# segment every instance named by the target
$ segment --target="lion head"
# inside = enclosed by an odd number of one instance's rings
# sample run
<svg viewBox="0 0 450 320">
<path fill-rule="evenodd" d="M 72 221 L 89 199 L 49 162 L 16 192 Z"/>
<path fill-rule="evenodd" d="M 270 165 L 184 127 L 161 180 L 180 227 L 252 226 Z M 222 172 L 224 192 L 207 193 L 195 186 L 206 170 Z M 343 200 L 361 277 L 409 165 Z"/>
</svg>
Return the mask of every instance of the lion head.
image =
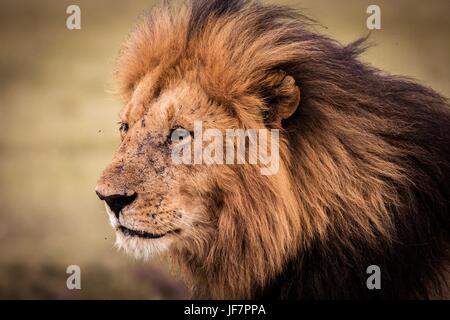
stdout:
<svg viewBox="0 0 450 320">
<path fill-rule="evenodd" d="M 354 270 L 362 270 L 376 256 L 387 270 L 394 259 L 409 261 L 407 250 L 396 251 L 394 245 L 410 241 L 418 242 L 436 236 L 423 231 L 424 238 L 418 241 L 405 220 L 397 219 L 422 210 L 415 200 L 414 178 L 422 181 L 422 190 L 433 189 L 432 181 L 425 178 L 408 157 L 429 166 L 436 154 L 424 152 L 406 137 L 415 134 L 408 119 L 402 119 L 411 104 L 426 103 L 428 109 L 438 110 L 444 100 L 433 92 L 408 82 L 387 79 L 357 61 L 360 41 L 345 47 L 308 30 L 308 20 L 288 9 L 245 1 L 199 1 L 174 9 L 166 6 L 153 10 L 131 34 L 122 49 L 118 60 L 117 77 L 124 106 L 120 114 L 121 143 L 113 159 L 99 179 L 96 192 L 105 203 L 111 223 L 117 234 L 117 245 L 133 255 L 146 258 L 158 253 L 166 253 L 188 281 L 197 297 L 230 298 L 250 298 L 258 296 L 270 282 L 283 281 L 282 270 L 309 270 L 310 276 L 296 273 L 298 295 L 316 294 L 331 284 L 324 278 L 338 272 L 338 288 L 345 288 L 352 280 L 359 289 L 362 282 Z M 276 172 L 270 175 L 261 174 L 261 163 L 219 164 L 174 162 L 174 149 L 195 143 L 195 122 L 219 134 L 231 129 L 278 130 L 279 163 Z M 291 283 L 280 291 L 290 292 Z M 207 149 L 207 140 L 201 140 L 200 144 Z M 436 254 L 431 250 L 423 250 L 424 254 Z M 315 271 L 314 262 L 321 268 Z"/>
<path fill-rule="evenodd" d="M 201 262 L 220 259 L 227 271 L 210 275 L 219 278 L 210 280 L 234 285 L 232 279 L 223 277 L 236 277 L 235 283 L 247 281 L 247 285 L 231 288 L 234 297 L 249 297 L 251 285 L 264 282 L 268 274 L 276 274 L 300 238 L 298 230 L 299 218 L 294 209 L 296 200 L 288 182 L 291 178 L 286 166 L 290 159 L 285 147 L 281 151 L 281 165 L 274 175 L 262 175 L 259 165 L 175 164 L 171 155 L 179 140 L 192 140 L 194 133 L 194 122 L 201 121 L 204 130 L 210 128 L 224 132 L 228 129 L 254 129 L 271 128 L 283 130 L 281 123 L 296 111 L 300 98 L 300 92 L 294 78 L 277 67 L 271 56 L 260 50 L 271 45 L 272 39 L 263 39 L 258 43 L 250 43 L 252 37 L 245 25 L 240 26 L 243 38 L 251 47 L 251 55 L 228 30 L 237 26 L 225 20 L 217 22 L 217 26 L 207 34 L 202 33 L 190 18 L 192 13 L 186 7 L 174 15 L 166 7 L 151 15 L 132 33 L 119 58 L 117 75 L 125 105 L 120 114 L 121 143 L 113 160 L 104 171 L 95 190 L 105 204 L 112 226 L 116 229 L 118 246 L 137 256 L 146 257 L 169 249 L 175 259 L 187 260 L 201 268 Z M 187 133 L 174 140 L 174 134 L 181 129 Z M 281 48 L 273 47 L 273 54 L 283 55 Z M 280 145 L 286 144 L 282 132 Z M 239 61 L 233 56 L 242 55 Z"/>
</svg>

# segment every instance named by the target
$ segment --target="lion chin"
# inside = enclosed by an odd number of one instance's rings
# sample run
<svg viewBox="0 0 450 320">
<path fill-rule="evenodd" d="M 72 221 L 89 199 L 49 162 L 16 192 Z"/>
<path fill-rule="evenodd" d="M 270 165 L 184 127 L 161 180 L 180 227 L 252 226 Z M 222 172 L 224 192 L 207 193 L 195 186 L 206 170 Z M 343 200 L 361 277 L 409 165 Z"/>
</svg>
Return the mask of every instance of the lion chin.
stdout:
<svg viewBox="0 0 450 320">
<path fill-rule="evenodd" d="M 124 235 L 122 232 L 118 231 L 116 233 L 116 239 L 115 246 L 119 249 L 124 251 L 128 254 L 138 259 L 148 260 L 149 259 L 168 250 L 173 240 L 168 238 L 160 239 L 145 239 L 137 237 L 132 237 Z"/>
</svg>

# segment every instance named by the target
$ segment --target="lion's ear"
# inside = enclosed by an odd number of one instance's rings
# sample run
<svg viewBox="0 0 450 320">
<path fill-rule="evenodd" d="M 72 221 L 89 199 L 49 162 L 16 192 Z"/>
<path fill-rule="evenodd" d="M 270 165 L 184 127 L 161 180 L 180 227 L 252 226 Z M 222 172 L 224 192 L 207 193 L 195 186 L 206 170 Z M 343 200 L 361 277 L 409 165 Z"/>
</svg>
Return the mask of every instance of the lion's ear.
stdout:
<svg viewBox="0 0 450 320">
<path fill-rule="evenodd" d="M 278 123 L 292 116 L 297 109 L 299 105 L 301 97 L 300 89 L 296 84 L 295 80 L 292 76 L 288 75 L 284 73 L 277 73 L 273 78 L 271 93 L 270 105 L 271 109 L 269 112 L 270 116 L 265 118 L 270 122 L 276 122 Z"/>
<path fill-rule="evenodd" d="M 286 119 L 293 115 L 297 109 L 300 102 L 300 90 L 296 84 L 295 79 L 291 76 L 286 76 L 281 83 L 277 90 L 277 94 L 279 101 L 276 111 L 277 116 L 282 120 Z"/>
</svg>

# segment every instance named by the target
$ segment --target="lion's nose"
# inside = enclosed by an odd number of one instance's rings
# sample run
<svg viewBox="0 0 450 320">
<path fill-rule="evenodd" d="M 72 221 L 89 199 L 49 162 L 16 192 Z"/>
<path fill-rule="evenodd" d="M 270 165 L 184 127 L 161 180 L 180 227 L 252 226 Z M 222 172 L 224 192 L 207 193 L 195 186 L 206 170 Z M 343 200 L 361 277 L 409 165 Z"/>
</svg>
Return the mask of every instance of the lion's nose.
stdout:
<svg viewBox="0 0 450 320">
<path fill-rule="evenodd" d="M 105 201 L 111 210 L 113 211 L 117 218 L 119 218 L 119 214 L 124 207 L 130 204 L 136 199 L 137 195 L 136 193 L 135 193 L 131 195 L 124 195 L 116 194 L 105 196 L 107 195 L 102 195 L 100 192 L 96 191 L 96 193 L 100 199 L 101 200 Z"/>
</svg>

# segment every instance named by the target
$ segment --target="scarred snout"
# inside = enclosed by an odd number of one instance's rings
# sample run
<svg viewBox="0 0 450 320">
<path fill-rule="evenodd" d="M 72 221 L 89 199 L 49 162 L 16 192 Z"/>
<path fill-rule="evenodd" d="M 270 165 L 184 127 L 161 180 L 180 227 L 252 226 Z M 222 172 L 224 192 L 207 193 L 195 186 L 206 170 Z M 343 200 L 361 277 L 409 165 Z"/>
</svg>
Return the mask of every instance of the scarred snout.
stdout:
<svg viewBox="0 0 450 320">
<path fill-rule="evenodd" d="M 153 252 L 157 252 L 167 248 L 170 243 L 180 235 L 186 224 L 183 220 L 183 208 L 175 201 L 176 195 L 174 178 L 177 176 L 170 170 L 171 162 L 161 135 L 156 135 L 145 131 L 145 127 L 135 126 L 128 131 L 111 163 L 103 171 L 98 181 L 95 191 L 99 199 L 105 203 L 110 222 L 117 235 L 116 243 L 121 247 L 137 256 L 147 255 Z"/>
<path fill-rule="evenodd" d="M 120 214 L 125 207 L 130 205 L 137 199 L 137 193 L 134 187 L 125 181 L 132 172 L 128 169 L 126 169 L 124 158 L 115 158 L 112 162 L 103 172 L 96 186 L 95 191 L 100 200 L 104 201 L 117 218 L 118 220 Z"/>
</svg>

